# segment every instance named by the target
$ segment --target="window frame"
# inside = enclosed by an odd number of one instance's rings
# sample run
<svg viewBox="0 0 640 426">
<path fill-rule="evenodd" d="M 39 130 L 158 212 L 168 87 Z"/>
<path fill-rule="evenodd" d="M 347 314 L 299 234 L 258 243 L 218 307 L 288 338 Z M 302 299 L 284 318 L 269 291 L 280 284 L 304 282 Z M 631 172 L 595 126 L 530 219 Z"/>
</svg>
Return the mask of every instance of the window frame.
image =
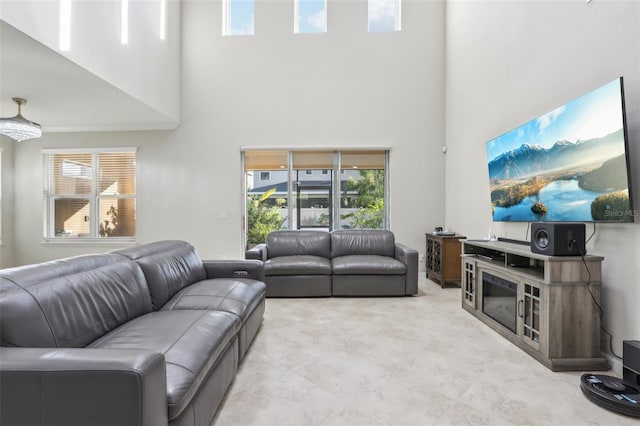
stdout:
<svg viewBox="0 0 640 426">
<path fill-rule="evenodd" d="M 322 24 L 322 28 L 316 31 L 307 31 L 301 30 L 300 25 L 300 20 L 304 17 L 300 15 L 300 2 L 305 0 L 294 0 L 294 26 L 293 30 L 294 34 L 322 34 L 327 33 L 328 29 L 328 21 L 327 23 L 328 7 L 327 0 L 320 0 L 323 4 Z"/>
<path fill-rule="evenodd" d="M 367 0 L 367 31 L 370 33 L 389 33 L 398 32 L 402 31 L 402 0 Z M 394 6 L 393 28 L 377 28 L 371 25 L 376 23 L 372 21 L 372 17 L 371 15 L 373 2 L 374 3 L 378 1 L 384 1 L 388 2 Z"/>
<path fill-rule="evenodd" d="M 330 212 L 329 229 L 333 229 L 337 226 L 341 226 L 341 215 L 342 211 L 341 202 L 342 193 L 341 184 L 333 184 L 343 180 L 348 173 L 342 164 L 342 155 L 357 155 L 384 154 L 380 161 L 381 168 L 375 167 L 374 163 L 366 162 L 357 165 L 353 170 L 383 170 L 384 186 L 383 190 L 384 206 L 381 229 L 390 229 L 390 186 L 389 181 L 391 147 L 366 147 L 314 148 L 310 147 L 296 148 L 290 148 L 240 147 L 241 161 L 241 185 L 242 239 L 243 247 L 247 247 L 248 235 L 248 221 L 247 200 L 250 195 L 251 177 L 253 173 L 269 170 L 273 171 L 278 170 L 287 172 L 286 193 L 279 197 L 286 198 L 287 216 L 282 229 L 298 229 L 300 220 L 298 216 L 297 192 L 294 184 L 301 181 L 298 176 L 307 176 L 307 172 L 327 170 L 327 175 L 320 175 L 325 177 L 329 174 L 332 184 L 331 199 L 329 200 Z M 351 159 L 344 165 L 352 170 Z M 299 160 L 293 158 L 297 155 L 304 157 Z M 310 154 L 319 156 L 311 159 Z M 273 187 L 277 187 L 278 183 L 272 183 Z M 330 158 L 323 158 L 328 154 Z"/>
<path fill-rule="evenodd" d="M 136 158 L 134 165 L 134 173 L 137 177 L 137 147 L 119 147 L 115 148 L 98 148 L 42 149 L 43 171 L 43 243 L 94 244 L 109 244 L 136 243 L 136 232 L 131 236 L 116 236 L 100 237 L 100 215 L 99 208 L 101 198 L 109 198 L 121 200 L 133 200 L 135 205 L 137 201 L 137 182 L 134 181 L 134 192 L 129 194 L 102 194 L 98 191 L 100 187 L 99 170 L 100 166 L 99 159 L 101 154 L 133 153 Z M 53 156 L 61 154 L 75 155 L 80 154 L 91 155 L 91 165 L 76 163 L 81 167 L 88 167 L 92 170 L 90 178 L 83 172 L 74 178 L 86 180 L 90 183 L 91 189 L 88 194 L 55 194 L 53 189 L 55 177 L 51 168 L 53 161 Z M 56 236 L 55 225 L 55 200 L 67 199 L 89 200 L 89 213 L 90 229 L 89 236 L 78 237 Z M 138 219 L 134 215 L 134 227 Z"/>
<path fill-rule="evenodd" d="M 256 1 L 254 0 L 222 0 L 222 36 L 226 37 L 241 36 L 251 36 L 255 35 L 255 19 Z M 251 1 L 253 4 L 253 9 L 252 20 L 250 24 L 250 31 L 244 32 L 242 31 L 238 32 L 234 31 L 232 24 L 233 8 L 233 3 L 242 1 L 248 2 Z"/>
</svg>

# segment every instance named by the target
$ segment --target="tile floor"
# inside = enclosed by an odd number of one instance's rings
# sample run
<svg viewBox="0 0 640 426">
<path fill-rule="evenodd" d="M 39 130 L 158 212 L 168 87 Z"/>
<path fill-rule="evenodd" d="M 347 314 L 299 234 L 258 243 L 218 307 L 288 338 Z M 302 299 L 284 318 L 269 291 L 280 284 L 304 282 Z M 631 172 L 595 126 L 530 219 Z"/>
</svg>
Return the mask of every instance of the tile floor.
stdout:
<svg viewBox="0 0 640 426">
<path fill-rule="evenodd" d="M 638 425 L 638 420 L 612 413 L 594 405 L 585 398 L 579 388 L 581 372 L 553 373 L 460 308 L 460 288 L 444 288 L 421 277 L 418 297 L 385 298 L 268 299 L 264 322 L 231 387 L 213 424 L 217 426 L 238 425 L 342 425 L 346 426 L 375 425 Z"/>
</svg>

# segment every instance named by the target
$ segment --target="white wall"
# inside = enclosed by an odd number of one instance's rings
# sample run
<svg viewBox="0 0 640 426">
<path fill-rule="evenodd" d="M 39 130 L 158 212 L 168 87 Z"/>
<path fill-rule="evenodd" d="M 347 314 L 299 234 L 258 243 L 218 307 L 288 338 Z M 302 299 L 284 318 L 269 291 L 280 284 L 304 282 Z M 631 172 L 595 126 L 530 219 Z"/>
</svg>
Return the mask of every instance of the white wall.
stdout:
<svg viewBox="0 0 640 426">
<path fill-rule="evenodd" d="M 448 152 L 446 160 L 446 224 L 463 232 L 470 237 L 485 237 L 489 228 L 496 235 L 525 240 L 527 224 L 493 223 L 491 218 L 485 142 L 525 122 L 551 110 L 620 76 L 624 76 L 632 174 L 632 187 L 636 210 L 640 204 L 640 1 L 594 1 L 513 1 L 509 2 L 447 1 L 446 53 L 447 57 L 446 121 Z M 622 339 L 640 339 L 640 225 L 636 224 L 598 224 L 596 235 L 587 248 L 590 253 L 604 256 L 602 301 L 605 314 L 603 324 L 614 335 L 613 346 L 615 353 L 622 355 Z M 607 340 L 602 350 L 609 350 Z"/>
<path fill-rule="evenodd" d="M 157 111 L 176 123 L 180 121 L 180 4 L 179 0 L 167 0 L 166 13 L 166 40 L 160 40 L 160 0 L 129 0 L 129 42 L 125 45 L 121 43 L 121 2 L 116 0 L 71 1 L 70 50 L 61 52 L 59 43 L 60 13 L 60 0 L 3 0 L 0 9 L 1 19 L 53 50 Z"/>
<path fill-rule="evenodd" d="M 0 215 L 1 238 L 0 251 L 0 269 L 10 266 L 14 264 L 14 225 L 13 221 L 14 203 L 14 171 L 13 167 L 14 145 L 14 141 L 4 136 L 0 138 L 1 168 L 0 181 L 0 196 L 2 201 Z"/>
<path fill-rule="evenodd" d="M 176 131 L 48 134 L 16 146 L 16 264 L 24 264 L 90 251 L 95 252 L 116 248 L 101 246 L 42 246 L 42 163 L 40 151 L 43 147 L 138 146 L 137 207 L 137 236 L 140 243 L 167 238 L 180 238 L 192 242 L 204 258 L 243 258 L 241 227 L 241 185 L 240 146 L 302 147 L 306 146 L 349 147 L 390 146 L 390 221 L 397 240 L 424 251 L 424 232 L 444 222 L 443 190 L 444 159 L 441 150 L 444 138 L 444 1 L 404 1 L 403 6 L 403 30 L 398 33 L 367 33 L 367 4 L 365 0 L 349 1 L 329 0 L 328 33 L 312 35 L 293 35 L 293 1 L 257 1 L 255 36 L 221 37 L 221 5 L 219 1 L 183 1 L 182 8 L 182 123 Z"/>
</svg>

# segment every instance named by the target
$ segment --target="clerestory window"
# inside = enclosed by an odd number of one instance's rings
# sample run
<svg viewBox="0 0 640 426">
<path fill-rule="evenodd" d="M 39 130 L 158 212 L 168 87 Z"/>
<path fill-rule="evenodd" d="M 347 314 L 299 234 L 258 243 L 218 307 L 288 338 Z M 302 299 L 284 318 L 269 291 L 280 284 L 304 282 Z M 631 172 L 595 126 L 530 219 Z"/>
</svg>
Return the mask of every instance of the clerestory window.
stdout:
<svg viewBox="0 0 640 426">
<path fill-rule="evenodd" d="M 327 31 L 327 4 L 326 0 L 294 0 L 294 33 L 298 34 L 305 33 L 323 33 Z"/>
<path fill-rule="evenodd" d="M 255 0 L 222 0 L 222 23 L 223 35 L 228 36 L 253 35 L 255 34 Z"/>
<path fill-rule="evenodd" d="M 401 30 L 401 0 L 368 0 L 368 28 L 369 32 L 392 32 Z"/>
</svg>

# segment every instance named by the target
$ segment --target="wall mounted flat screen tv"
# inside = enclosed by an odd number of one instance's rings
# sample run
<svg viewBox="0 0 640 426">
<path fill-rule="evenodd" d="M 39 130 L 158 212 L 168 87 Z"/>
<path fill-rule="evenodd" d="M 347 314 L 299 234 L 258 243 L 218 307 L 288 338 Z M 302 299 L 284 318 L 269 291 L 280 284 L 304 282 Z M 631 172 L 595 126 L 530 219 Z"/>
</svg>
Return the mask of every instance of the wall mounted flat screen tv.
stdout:
<svg viewBox="0 0 640 426">
<path fill-rule="evenodd" d="M 624 105 L 623 78 L 613 81 L 514 129 L 486 143 L 490 184 L 492 217 L 494 221 L 507 221 L 530 222 L 537 221 L 568 222 L 632 222 L 634 218 L 631 194 L 627 135 Z"/>
</svg>

